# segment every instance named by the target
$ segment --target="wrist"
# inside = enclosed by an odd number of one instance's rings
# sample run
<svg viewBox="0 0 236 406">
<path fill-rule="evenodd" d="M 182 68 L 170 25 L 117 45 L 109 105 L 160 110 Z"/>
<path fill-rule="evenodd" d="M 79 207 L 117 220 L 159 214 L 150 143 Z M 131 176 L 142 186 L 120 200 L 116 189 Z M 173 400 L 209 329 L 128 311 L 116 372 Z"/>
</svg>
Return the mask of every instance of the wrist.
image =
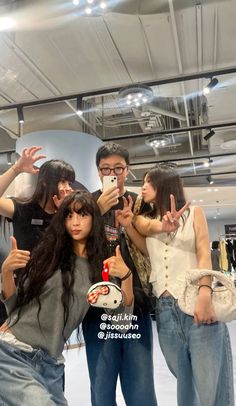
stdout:
<svg viewBox="0 0 236 406">
<path fill-rule="evenodd" d="M 120 281 L 124 281 L 128 279 L 128 277 L 129 279 L 132 274 L 132 272 L 129 268 L 128 270 L 122 278 L 120 278 Z"/>
<path fill-rule="evenodd" d="M 2 276 L 4 276 L 8 275 L 12 273 L 11 268 L 10 270 L 9 266 L 3 264 L 2 267 Z"/>
<path fill-rule="evenodd" d="M 125 226 L 124 227 L 125 230 L 128 231 L 133 229 L 133 226 L 131 222 L 130 224 L 129 224 Z"/>
<path fill-rule="evenodd" d="M 211 286 L 206 284 L 203 284 L 199 285 L 198 289 L 199 293 L 200 295 L 200 293 L 208 296 L 211 296 L 213 292 L 213 290 Z"/>
<path fill-rule="evenodd" d="M 20 167 L 17 165 L 17 163 L 13 164 L 15 165 L 12 165 L 10 169 L 12 169 L 16 176 L 20 174 L 22 172 Z"/>
</svg>

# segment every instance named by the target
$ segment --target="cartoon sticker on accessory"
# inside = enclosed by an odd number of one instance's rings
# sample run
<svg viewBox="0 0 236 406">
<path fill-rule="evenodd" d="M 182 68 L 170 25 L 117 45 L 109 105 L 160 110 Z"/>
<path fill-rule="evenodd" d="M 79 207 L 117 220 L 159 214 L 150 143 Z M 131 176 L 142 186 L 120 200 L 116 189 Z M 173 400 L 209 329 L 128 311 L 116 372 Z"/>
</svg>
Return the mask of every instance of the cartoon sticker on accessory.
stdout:
<svg viewBox="0 0 236 406">
<path fill-rule="evenodd" d="M 91 305 L 95 307 L 99 307 L 111 309 L 116 309 L 122 304 L 123 300 L 123 295 L 121 290 L 119 286 L 109 281 L 109 271 L 108 266 L 109 265 L 105 264 L 103 269 L 102 274 L 103 281 L 95 284 L 91 286 L 87 294 L 87 300 Z"/>
</svg>

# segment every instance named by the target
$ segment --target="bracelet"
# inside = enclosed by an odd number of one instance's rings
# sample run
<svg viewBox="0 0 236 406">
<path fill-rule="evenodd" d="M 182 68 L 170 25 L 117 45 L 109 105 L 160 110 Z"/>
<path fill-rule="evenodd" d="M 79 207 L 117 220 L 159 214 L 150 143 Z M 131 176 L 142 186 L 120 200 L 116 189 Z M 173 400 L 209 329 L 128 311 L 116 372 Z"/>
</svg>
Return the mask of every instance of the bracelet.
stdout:
<svg viewBox="0 0 236 406">
<path fill-rule="evenodd" d="M 199 286 L 198 289 L 199 291 L 201 287 L 206 287 L 210 289 L 211 291 L 211 295 L 213 292 L 213 290 L 211 286 L 204 284 L 203 284 Z"/>
<path fill-rule="evenodd" d="M 133 272 L 129 269 L 125 276 L 122 278 L 120 278 L 120 281 L 123 281 L 129 278 L 129 277 L 132 273 Z"/>
</svg>

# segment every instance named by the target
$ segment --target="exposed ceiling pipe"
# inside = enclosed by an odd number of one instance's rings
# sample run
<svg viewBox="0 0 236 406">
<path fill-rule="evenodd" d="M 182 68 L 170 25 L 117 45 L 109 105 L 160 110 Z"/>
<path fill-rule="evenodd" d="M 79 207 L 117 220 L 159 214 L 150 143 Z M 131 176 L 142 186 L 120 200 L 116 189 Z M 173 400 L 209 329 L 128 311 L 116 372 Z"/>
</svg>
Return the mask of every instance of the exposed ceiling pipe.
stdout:
<svg viewBox="0 0 236 406">
<path fill-rule="evenodd" d="M 58 94 L 60 98 L 61 93 L 60 91 L 55 85 L 38 67 L 29 57 L 21 47 L 17 44 L 7 35 L 4 36 L 4 41 L 8 48 L 14 52 L 20 59 L 23 64 L 34 74 L 36 78 L 40 80 L 43 85 L 52 93 L 57 97 Z M 87 120 L 83 117 L 78 117 L 78 120 L 82 120 L 90 129 L 97 137 L 98 135 L 97 133 Z M 64 100 L 67 105 L 76 113 L 76 108 L 75 110 L 73 106 L 68 100 Z M 19 127 L 19 136 L 23 135 L 22 134 L 22 127 Z"/>
<path fill-rule="evenodd" d="M 159 114 L 170 117 L 174 118 L 181 121 L 185 121 L 186 123 L 186 117 L 183 115 L 167 110 L 163 109 L 151 104 L 150 104 L 148 105 L 147 106 L 148 110 L 153 112 Z"/>
<path fill-rule="evenodd" d="M 150 47 L 149 44 L 145 30 L 143 26 L 142 20 L 141 19 L 139 15 L 138 17 L 139 21 L 143 38 L 145 48 L 147 55 L 148 60 L 152 71 L 153 78 L 155 78 L 156 75 L 152 58 L 151 53 Z"/>
<path fill-rule="evenodd" d="M 174 10 L 173 4 L 173 0 L 168 0 L 169 4 L 170 13 L 172 28 L 173 33 L 176 52 L 177 60 L 178 61 L 179 73 L 182 74 L 183 72 L 183 66 L 181 58 L 180 47 L 177 28 L 176 20 Z M 186 97 L 186 93 L 185 86 L 183 82 L 181 82 L 181 87 L 184 104 L 185 115 L 186 117 L 187 126 L 190 126 Z M 192 157 L 194 153 L 193 148 L 192 140 L 192 136 L 190 131 L 188 131 L 188 136 L 190 151 Z M 196 169 L 194 165 L 194 161 L 192 162 L 193 166 L 194 173 L 196 173 Z"/>
</svg>

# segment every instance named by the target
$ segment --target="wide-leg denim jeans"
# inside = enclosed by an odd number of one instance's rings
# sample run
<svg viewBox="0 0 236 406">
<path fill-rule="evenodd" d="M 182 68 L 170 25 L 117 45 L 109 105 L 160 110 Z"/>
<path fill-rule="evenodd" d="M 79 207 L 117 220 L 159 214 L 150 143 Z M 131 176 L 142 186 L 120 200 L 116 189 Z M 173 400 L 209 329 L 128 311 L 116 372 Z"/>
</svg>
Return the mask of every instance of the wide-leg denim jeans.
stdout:
<svg viewBox="0 0 236 406">
<path fill-rule="evenodd" d="M 98 338 L 101 320 L 99 317 L 91 319 L 84 319 L 83 324 L 83 332 L 85 340 L 87 357 L 91 387 L 91 400 L 92 406 L 116 406 L 116 387 L 119 374 L 121 384 L 122 392 L 127 406 L 157 406 L 157 403 L 154 386 L 153 367 L 153 344 L 151 319 L 149 314 L 144 315 L 139 315 L 137 321 L 132 323 L 138 325 L 138 330 L 130 331 L 141 334 L 139 339 L 127 339 L 123 338 L 115 339 L 102 340 Z"/>
<path fill-rule="evenodd" d="M 59 363 L 41 350 L 35 350 L 31 352 L 23 351 L 1 340 L 0 341 L 0 406 L 56 406 L 66 406 L 67 402 L 63 395 L 62 385 L 64 365 Z"/>
<path fill-rule="evenodd" d="M 193 321 L 193 317 L 184 314 L 179 308 L 177 302 L 174 298 L 166 297 L 162 297 L 157 300 L 156 319 L 160 345 L 168 366 L 170 370 L 177 379 L 177 390 L 178 406 L 234 406 L 233 374 L 231 346 L 227 326 L 223 323 L 217 322 L 209 325 L 203 324 L 197 326 Z"/>
</svg>

